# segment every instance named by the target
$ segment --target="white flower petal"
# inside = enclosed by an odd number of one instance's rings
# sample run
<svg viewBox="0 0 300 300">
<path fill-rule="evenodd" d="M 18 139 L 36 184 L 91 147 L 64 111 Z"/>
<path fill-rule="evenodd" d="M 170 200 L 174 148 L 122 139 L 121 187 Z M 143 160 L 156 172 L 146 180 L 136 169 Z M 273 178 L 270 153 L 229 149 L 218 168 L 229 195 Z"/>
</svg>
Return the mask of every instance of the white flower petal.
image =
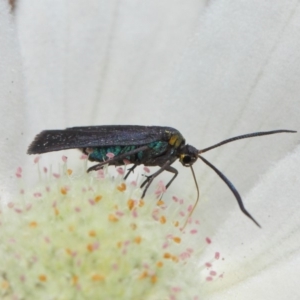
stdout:
<svg viewBox="0 0 300 300">
<path fill-rule="evenodd" d="M 179 60 L 184 47 L 194 30 L 195 24 L 205 1 L 190 0 L 185 2 L 168 0 L 162 1 L 88 1 L 74 1 L 70 2 L 56 1 L 42 1 L 28 5 L 28 1 L 19 1 L 16 13 L 22 50 L 27 77 L 29 105 L 33 108 L 32 113 L 36 120 L 35 128 L 31 132 L 48 127 L 61 127 L 86 124 L 125 123 L 160 123 L 151 111 L 155 114 L 159 109 L 156 105 L 162 101 L 162 87 L 169 81 L 174 69 L 174 62 Z"/>
<path fill-rule="evenodd" d="M 214 247 L 224 249 L 221 254 L 225 259 L 219 266 L 224 272 L 224 278 L 220 280 L 205 286 L 207 294 L 211 293 L 209 300 L 218 299 L 222 294 L 222 299 L 261 299 L 265 300 L 284 299 L 299 299 L 300 293 L 298 286 L 298 281 L 300 274 L 300 220 L 299 216 L 300 206 L 299 198 L 300 192 L 300 179 L 299 175 L 300 161 L 300 146 L 293 153 L 288 155 L 273 167 L 269 171 L 251 191 L 246 199 L 254 204 L 255 217 L 260 221 L 263 229 L 258 229 L 252 224 L 247 222 L 241 214 L 233 213 L 212 239 L 216 242 Z"/>
<path fill-rule="evenodd" d="M 173 77 L 174 81 L 170 89 L 170 96 L 159 108 L 167 123 L 181 130 L 189 143 L 200 148 L 204 148 L 229 137 L 249 132 L 285 128 L 299 130 L 299 122 L 300 108 L 299 101 L 300 87 L 298 83 L 300 79 L 300 30 L 300 12 L 296 1 L 283 2 L 279 1 L 266 2 L 256 1 L 247 2 L 235 1 L 224 2 L 214 1 L 202 16 L 193 41 L 188 47 L 184 57 L 179 63 L 178 71 Z M 295 147 L 299 139 L 299 134 L 283 134 L 278 136 L 255 138 L 233 143 L 212 151 L 204 155 L 231 180 L 242 195 L 258 181 L 260 176 L 274 163 Z M 197 163 L 195 167 L 198 175 L 202 197 L 204 221 L 213 232 L 216 222 L 222 223 L 228 216 L 227 212 L 236 207 L 236 202 L 232 194 L 214 172 Z M 192 193 L 194 186 L 189 170 L 181 171 L 181 175 L 176 182 L 178 192 L 195 197 Z M 246 203 L 246 207 L 252 212 L 252 207 Z M 207 198 L 211 201 L 203 203 Z M 177 191 L 172 186 L 172 191 Z"/>
<path fill-rule="evenodd" d="M 9 8 L 8 1 L 0 1 L 0 53 L 1 61 L 0 84 L 1 97 L 0 104 L 1 123 L 0 128 L 0 187 L 1 199 L 7 200 L 8 192 L 13 189 L 14 183 L 12 179 L 16 167 L 25 159 L 24 138 L 24 130 L 25 108 L 23 94 L 23 87 L 20 55 L 19 51 L 19 47 L 16 36 L 16 31 Z"/>
</svg>

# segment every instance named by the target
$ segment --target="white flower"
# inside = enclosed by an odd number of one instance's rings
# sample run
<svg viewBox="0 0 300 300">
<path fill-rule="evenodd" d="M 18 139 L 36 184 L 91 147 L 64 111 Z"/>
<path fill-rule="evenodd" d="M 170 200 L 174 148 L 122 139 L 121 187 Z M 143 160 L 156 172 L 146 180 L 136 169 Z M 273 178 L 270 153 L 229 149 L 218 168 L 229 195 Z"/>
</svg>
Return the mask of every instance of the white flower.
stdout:
<svg viewBox="0 0 300 300">
<path fill-rule="evenodd" d="M 2 122 L 1 131 L 1 199 L 8 197 L 13 185 L 10 176 L 16 166 L 29 159 L 25 158 L 26 146 L 41 129 L 96 124 L 147 124 L 172 126 L 180 130 L 190 144 L 202 148 L 234 135 L 256 131 L 284 128 L 299 130 L 299 79 L 300 51 L 298 3 L 293 1 L 229 1 L 223 2 L 175 1 L 124 1 L 104 3 L 97 1 L 78 1 L 66 2 L 40 1 L 33 3 L 18 1 L 13 14 L 9 17 L 7 3 L 3 0 L 1 4 L 1 57 L 4 64 L 0 73 L 2 98 L 1 103 Z M 300 274 L 298 264 L 300 248 L 295 244 L 299 235 L 299 217 L 290 218 L 293 211 L 297 215 L 299 176 L 296 144 L 299 140 L 298 135 L 283 135 L 241 141 L 212 151 L 205 156 L 230 178 L 242 195 L 247 208 L 263 226 L 259 231 L 240 212 L 231 193 L 210 169 L 197 163 L 196 171 L 201 191 L 201 202 L 197 211 L 203 227 L 203 235 L 211 238 L 213 247 L 225 257 L 226 264 L 220 264 L 218 271 L 225 274 L 222 279 L 205 286 L 205 298 L 240 299 L 299 299 L 297 280 Z M 191 173 L 175 163 L 181 173 L 167 192 L 171 196 L 175 194 L 193 200 L 196 195 Z M 56 155 L 49 154 L 43 157 L 53 163 Z M 21 69 L 24 76 L 24 86 L 20 81 Z M 285 180 L 279 185 L 278 178 Z"/>
<path fill-rule="evenodd" d="M 191 246 L 190 241 L 199 239 L 199 223 L 193 218 L 186 227 L 188 203 L 175 199 L 168 204 L 151 194 L 140 200 L 141 190 L 136 187 L 136 182 L 125 184 L 122 180 L 124 169 L 118 168 L 120 175 L 113 179 L 102 170 L 93 174 L 83 171 L 75 172 L 67 167 L 66 157 L 59 173 L 52 173 L 51 169 L 41 168 L 39 185 L 33 190 L 21 187 L 19 196 L 15 193 L 15 199 L 4 207 L 0 219 L 1 228 L 0 235 L 0 254 L 2 261 L 0 268 L 0 299 L 71 299 L 75 297 L 79 299 L 126 299 L 130 300 L 149 299 L 197 299 L 200 290 L 198 286 L 199 281 L 197 261 L 200 250 Z M 22 181 L 23 170 L 19 167 L 15 175 Z"/>
</svg>

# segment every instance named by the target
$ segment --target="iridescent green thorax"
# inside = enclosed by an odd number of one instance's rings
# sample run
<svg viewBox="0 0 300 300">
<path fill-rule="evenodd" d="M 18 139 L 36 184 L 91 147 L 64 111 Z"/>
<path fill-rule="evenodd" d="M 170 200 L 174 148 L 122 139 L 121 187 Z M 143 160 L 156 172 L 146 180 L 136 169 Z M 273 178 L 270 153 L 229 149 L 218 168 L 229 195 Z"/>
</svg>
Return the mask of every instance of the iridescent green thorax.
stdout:
<svg viewBox="0 0 300 300">
<path fill-rule="evenodd" d="M 132 146 L 108 146 L 104 147 L 92 148 L 92 152 L 89 155 L 89 159 L 93 161 L 98 161 L 100 162 L 108 160 L 107 154 L 110 153 L 114 154 L 116 156 L 127 153 L 142 146 L 130 145 Z M 141 160 L 155 157 L 165 152 L 169 146 L 168 142 L 162 141 L 155 141 L 146 145 L 151 149 L 138 152 L 132 155 L 129 155 L 126 159 L 133 163 L 139 163 Z"/>
<path fill-rule="evenodd" d="M 137 147 L 135 146 L 107 146 L 105 147 L 93 148 L 93 151 L 90 153 L 89 158 L 90 160 L 101 161 L 99 162 L 107 160 L 108 158 L 107 154 L 110 153 L 114 154 L 114 156 L 116 156 L 130 151 L 135 149 Z"/>
</svg>

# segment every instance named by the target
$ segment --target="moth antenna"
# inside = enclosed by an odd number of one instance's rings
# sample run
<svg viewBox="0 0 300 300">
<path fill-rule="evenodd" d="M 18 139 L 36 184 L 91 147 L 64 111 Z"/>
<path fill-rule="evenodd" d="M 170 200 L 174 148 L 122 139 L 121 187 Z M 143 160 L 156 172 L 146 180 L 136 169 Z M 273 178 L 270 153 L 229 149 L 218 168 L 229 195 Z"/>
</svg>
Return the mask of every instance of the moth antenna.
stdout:
<svg viewBox="0 0 300 300">
<path fill-rule="evenodd" d="M 227 185 L 234 195 L 242 212 L 254 222 L 257 226 L 261 228 L 260 224 L 257 222 L 245 208 L 241 197 L 240 195 L 234 186 L 224 174 L 220 171 L 213 165 L 204 158 L 203 157 L 199 155 L 198 157 L 206 164 L 215 171 L 218 175 L 225 183 Z"/>
<path fill-rule="evenodd" d="M 237 140 L 254 137 L 268 135 L 280 133 L 295 133 L 298 131 L 288 130 L 274 130 L 272 131 L 256 132 L 242 135 L 234 137 L 227 139 L 209 147 L 203 149 L 198 152 L 200 154 L 206 152 L 223 145 Z"/>
</svg>

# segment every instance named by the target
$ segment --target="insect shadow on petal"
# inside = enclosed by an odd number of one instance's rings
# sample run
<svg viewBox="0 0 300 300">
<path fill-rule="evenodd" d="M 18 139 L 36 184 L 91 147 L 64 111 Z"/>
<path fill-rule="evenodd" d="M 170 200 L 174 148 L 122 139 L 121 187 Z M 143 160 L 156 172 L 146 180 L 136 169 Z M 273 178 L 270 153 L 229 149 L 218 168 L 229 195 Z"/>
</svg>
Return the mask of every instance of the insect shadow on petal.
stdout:
<svg viewBox="0 0 300 300">
<path fill-rule="evenodd" d="M 256 225 L 260 227 L 258 223 L 245 208 L 241 197 L 237 190 L 234 186 L 224 174 L 202 156 L 202 154 L 223 145 L 237 140 L 254 137 L 282 133 L 294 133 L 297 131 L 289 130 L 276 130 L 250 133 L 230 138 L 209 147 L 199 150 L 192 146 L 185 143 L 185 139 L 179 131 L 171 127 L 155 126 L 121 125 L 107 125 L 103 126 L 74 127 L 61 130 L 45 130 L 38 134 L 30 145 L 27 152 L 29 154 L 38 154 L 68 149 L 79 148 L 84 154 L 88 155 L 88 160 L 99 162 L 87 170 L 88 172 L 101 169 L 105 165 L 109 165 L 120 166 L 125 164 L 124 161 L 134 165 L 128 171 L 124 178 L 125 180 L 138 165 L 155 166 L 161 167 L 155 172 L 146 178 L 140 187 L 144 189 L 142 195 L 143 199 L 150 185 L 157 176 L 164 171 L 173 172 L 173 176 L 166 186 L 167 189 L 177 176 L 179 171 L 171 166 L 178 158 L 183 166 L 191 168 L 197 191 L 197 198 L 193 207 L 183 227 L 185 227 L 195 208 L 199 200 L 199 190 L 195 174 L 192 166 L 199 158 L 213 170 L 225 183 L 234 195 L 242 212 L 253 221 Z M 113 154 L 113 157 L 109 159 L 107 154 Z"/>
</svg>

